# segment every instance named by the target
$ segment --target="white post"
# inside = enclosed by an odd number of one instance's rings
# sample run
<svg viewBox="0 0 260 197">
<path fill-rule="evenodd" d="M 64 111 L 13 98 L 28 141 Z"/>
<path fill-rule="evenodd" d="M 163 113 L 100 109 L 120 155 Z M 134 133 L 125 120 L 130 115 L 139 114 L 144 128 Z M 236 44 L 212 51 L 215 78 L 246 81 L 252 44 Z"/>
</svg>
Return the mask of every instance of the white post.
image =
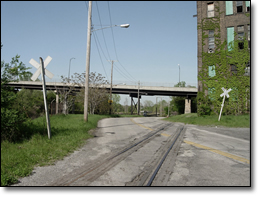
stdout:
<svg viewBox="0 0 260 197">
<path fill-rule="evenodd" d="M 220 121 L 222 110 L 224 105 L 225 97 L 226 95 L 228 99 L 229 98 L 229 94 L 228 93 L 233 89 L 229 88 L 227 91 L 224 87 L 220 88 L 224 91 L 223 92 L 220 96 L 222 96 L 220 97 L 224 96 L 223 99 L 222 106 L 221 104 L 221 109 L 218 121 Z"/>
<path fill-rule="evenodd" d="M 43 93 L 45 108 L 46 116 L 47 126 L 48 136 L 49 140 L 51 138 L 51 134 L 50 123 L 48 109 L 46 95 L 46 90 L 45 79 L 44 64 L 43 60 L 40 56 L 40 61 L 42 69 L 41 70 L 42 77 L 43 87 Z"/>
<path fill-rule="evenodd" d="M 224 94 L 223 101 L 221 107 L 221 109 L 218 121 L 220 121 L 222 111 L 224 104 L 225 96 Z"/>
</svg>

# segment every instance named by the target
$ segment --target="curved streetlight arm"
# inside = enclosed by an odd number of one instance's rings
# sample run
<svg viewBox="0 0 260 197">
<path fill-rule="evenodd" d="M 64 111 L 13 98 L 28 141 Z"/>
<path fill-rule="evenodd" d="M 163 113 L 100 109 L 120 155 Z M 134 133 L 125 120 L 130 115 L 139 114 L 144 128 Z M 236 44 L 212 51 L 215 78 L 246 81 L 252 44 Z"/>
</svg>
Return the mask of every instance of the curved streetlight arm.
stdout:
<svg viewBox="0 0 260 197">
<path fill-rule="evenodd" d="M 121 25 L 116 25 L 105 27 L 98 29 L 93 29 L 91 30 L 92 32 L 103 29 L 110 28 L 117 26 L 121 27 L 122 28 L 127 28 L 131 25 L 127 24 L 123 24 Z"/>
</svg>

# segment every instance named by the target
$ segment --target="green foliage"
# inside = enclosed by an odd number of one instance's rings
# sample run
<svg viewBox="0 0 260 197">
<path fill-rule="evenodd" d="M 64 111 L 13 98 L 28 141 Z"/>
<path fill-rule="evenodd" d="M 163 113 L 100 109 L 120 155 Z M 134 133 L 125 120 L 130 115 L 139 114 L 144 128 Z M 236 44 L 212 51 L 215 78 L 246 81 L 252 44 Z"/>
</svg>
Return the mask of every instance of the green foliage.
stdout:
<svg viewBox="0 0 260 197">
<path fill-rule="evenodd" d="M 175 87 L 185 87 L 186 83 L 185 81 L 180 81 L 182 82 L 178 82 L 178 83 L 173 86 Z"/>
<path fill-rule="evenodd" d="M 119 112 L 124 110 L 123 106 L 119 103 L 120 101 L 120 95 L 116 94 L 112 94 L 112 101 L 113 99 L 112 108 L 112 112 Z"/>
<path fill-rule="evenodd" d="M 26 71 L 27 69 L 23 63 L 19 61 L 20 56 L 16 55 L 16 56 L 12 58 L 12 60 L 10 64 L 3 61 L 1 61 L 1 141 L 6 140 L 13 141 L 17 140 L 21 136 L 22 132 L 21 128 L 22 124 L 26 119 L 26 116 L 24 112 L 20 110 L 18 110 L 13 107 L 16 103 L 17 95 L 14 91 L 13 89 L 5 85 L 9 82 L 16 81 L 30 73 Z M 1 47 L 2 49 L 2 44 Z"/>
<path fill-rule="evenodd" d="M 46 125 L 46 121 L 45 117 L 40 117 L 31 121 L 31 120 L 24 122 L 24 128 L 30 136 L 28 135 L 27 139 L 16 143 L 11 143 L 7 141 L 3 141 L 1 144 L 1 186 L 6 186 L 15 183 L 19 177 L 28 176 L 35 166 L 41 166 L 53 164 L 57 160 L 62 159 L 62 158 L 78 148 L 92 136 L 87 132 L 91 129 L 96 128 L 98 121 L 103 118 L 107 118 L 110 116 L 90 115 L 87 123 L 84 122 L 83 115 L 56 115 L 50 117 L 52 137 L 51 141 L 48 139 Z"/>
<path fill-rule="evenodd" d="M 183 114 L 185 109 L 185 98 L 187 97 L 179 96 L 173 96 L 171 101 L 170 104 L 172 107 L 171 106 L 171 111 L 177 111 L 179 115 L 180 114 Z M 191 111 L 193 112 L 197 112 L 197 98 L 193 97 L 191 99 Z M 178 82 L 175 86 L 174 84 L 174 87 L 186 87 L 186 86 L 186 82 L 184 81 L 180 81 L 182 82 Z M 196 87 L 194 86 L 187 86 L 188 87 Z"/>
<path fill-rule="evenodd" d="M 249 128 L 250 126 L 250 116 L 248 115 L 237 115 L 239 116 L 233 115 L 225 115 L 221 117 L 221 121 L 218 121 L 218 115 L 204 116 L 198 116 L 198 114 L 196 113 L 191 113 L 189 114 L 183 114 L 175 116 L 172 116 L 163 120 L 174 122 L 181 122 L 187 124 L 192 124 L 204 126 L 220 126 L 231 127 L 238 128 L 236 127 L 243 128 Z"/>
<path fill-rule="evenodd" d="M 173 98 L 172 96 L 172 102 L 171 100 L 170 104 L 172 107 L 172 111 L 177 111 L 179 115 L 180 114 L 183 114 L 185 109 L 185 97 L 178 96 L 174 96 Z"/>
<path fill-rule="evenodd" d="M 223 87 L 227 89 L 231 88 L 230 99 L 226 98 L 223 110 L 223 114 L 233 114 L 237 115 L 246 113 L 250 108 L 250 77 L 245 76 L 246 65 L 250 62 L 250 52 L 248 48 L 248 43 L 246 37 L 241 40 L 234 40 L 233 43 L 228 43 L 232 50 L 228 50 L 226 40 L 221 43 L 220 34 L 220 17 L 219 8 L 217 5 L 216 8 L 215 17 L 209 18 L 204 18 L 198 28 L 202 29 L 202 47 L 204 47 L 208 37 L 207 33 L 209 29 L 214 31 L 215 46 L 214 53 L 202 52 L 201 59 L 202 57 L 202 67 L 198 74 L 198 80 L 202 82 L 202 92 L 198 92 L 198 115 L 208 115 L 212 113 L 219 114 L 223 98 L 219 97 L 223 92 L 221 88 Z M 209 68 L 215 68 L 215 76 L 209 76 Z M 230 73 L 230 67 L 232 65 L 236 66 L 236 73 Z M 243 49 L 239 49 L 239 43 L 243 43 L 244 47 Z"/>
</svg>

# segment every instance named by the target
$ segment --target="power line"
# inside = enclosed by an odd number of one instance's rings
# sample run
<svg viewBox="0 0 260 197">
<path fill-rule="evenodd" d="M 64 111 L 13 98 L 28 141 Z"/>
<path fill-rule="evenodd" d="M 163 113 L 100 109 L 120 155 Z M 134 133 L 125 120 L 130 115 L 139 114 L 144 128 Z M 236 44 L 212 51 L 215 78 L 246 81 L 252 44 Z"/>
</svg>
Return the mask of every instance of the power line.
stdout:
<svg viewBox="0 0 260 197">
<path fill-rule="evenodd" d="M 108 77 L 103 63 L 99 50 L 96 39 L 95 35 L 94 33 L 94 37 L 95 43 L 97 47 L 99 55 L 102 65 L 103 68 L 106 76 L 108 80 Z"/>
<path fill-rule="evenodd" d="M 131 76 L 128 72 L 122 65 L 119 61 L 118 58 L 115 46 L 114 36 L 112 28 L 111 28 L 115 52 L 116 54 L 117 60 L 119 63 L 124 69 L 128 74 L 129 76 L 127 76 L 124 72 L 120 70 L 118 66 L 115 65 L 115 70 L 122 76 L 126 79 L 132 82 L 134 82 L 137 80 Z M 99 47 L 107 62 L 109 62 L 109 61 L 104 52 L 102 48 L 97 35 L 96 32 L 93 32 L 94 37 L 96 46 L 98 50 L 100 61 L 101 59 L 102 66 L 104 70 L 105 74 L 107 78 L 108 79 L 106 71 L 103 63 L 102 58 L 100 54 Z M 103 29 L 102 29 L 102 33 L 106 48 L 109 58 L 110 59 L 111 59 L 109 53 L 106 42 L 104 34 Z M 101 20 L 97 3 L 96 4 L 98 12 L 99 18 L 99 19 L 101 27 L 102 28 L 102 25 Z M 112 26 L 111 14 L 110 13 L 110 8 L 109 8 L 110 22 L 110 26 Z M 85 2 L 85 4 L 88 12 L 88 7 L 86 1 Z M 130 75 L 131 78 L 129 78 Z M 134 81 L 132 80 L 133 78 L 134 80 Z M 109 2 L 108 5 L 109 6 Z M 92 22 L 92 19 L 91 20 Z"/>
<path fill-rule="evenodd" d="M 103 37 L 105 45 L 108 55 L 109 59 L 111 59 L 109 53 L 106 42 L 104 34 L 102 27 L 102 24 L 99 12 L 97 1 L 96 2 L 96 3 L 98 14 L 101 27 Z"/>
<path fill-rule="evenodd" d="M 117 72 L 123 76 L 123 77 L 132 82 L 136 82 L 136 80 L 131 80 L 133 79 L 129 78 L 130 77 L 125 74 L 125 73 L 120 70 L 118 66 L 114 63 L 115 67 L 113 68 L 118 69 Z"/>
<path fill-rule="evenodd" d="M 125 68 L 121 63 L 119 60 L 119 58 L 118 58 L 116 49 L 115 44 L 114 36 L 113 32 L 113 28 L 111 28 L 112 35 L 114 47 L 115 52 L 117 60 L 119 63 L 128 74 L 132 79 L 136 80 Z M 110 24 L 112 27 L 112 21 L 110 11 L 109 0 L 108 2 L 108 8 L 110 20 Z"/>
</svg>

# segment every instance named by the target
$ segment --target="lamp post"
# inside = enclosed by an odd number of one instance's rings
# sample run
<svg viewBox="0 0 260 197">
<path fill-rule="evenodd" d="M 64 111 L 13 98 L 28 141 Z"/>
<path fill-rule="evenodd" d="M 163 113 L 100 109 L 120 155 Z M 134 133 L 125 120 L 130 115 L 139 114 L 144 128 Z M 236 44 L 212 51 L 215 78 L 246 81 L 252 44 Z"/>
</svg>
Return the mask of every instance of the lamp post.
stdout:
<svg viewBox="0 0 260 197">
<path fill-rule="evenodd" d="M 178 63 L 179 69 L 179 88 L 180 86 L 180 65 Z"/>
<path fill-rule="evenodd" d="M 92 30 L 91 18 L 92 8 L 92 1 L 89 1 L 88 24 L 87 44 L 86 61 L 86 66 L 85 83 L 85 91 L 84 108 L 84 121 L 87 122 L 88 120 L 88 99 L 89 81 L 89 77 L 90 59 L 90 55 L 91 37 L 91 32 L 107 28 L 112 28 L 110 27 L 118 26 L 122 28 L 127 28 L 130 26 L 129 24 L 115 25 L 107 27 L 99 28 L 101 29 Z"/>
<path fill-rule="evenodd" d="M 71 58 L 70 59 L 69 68 L 68 79 L 70 79 L 70 70 L 71 60 L 76 58 L 73 58 L 75 57 Z"/>
</svg>

